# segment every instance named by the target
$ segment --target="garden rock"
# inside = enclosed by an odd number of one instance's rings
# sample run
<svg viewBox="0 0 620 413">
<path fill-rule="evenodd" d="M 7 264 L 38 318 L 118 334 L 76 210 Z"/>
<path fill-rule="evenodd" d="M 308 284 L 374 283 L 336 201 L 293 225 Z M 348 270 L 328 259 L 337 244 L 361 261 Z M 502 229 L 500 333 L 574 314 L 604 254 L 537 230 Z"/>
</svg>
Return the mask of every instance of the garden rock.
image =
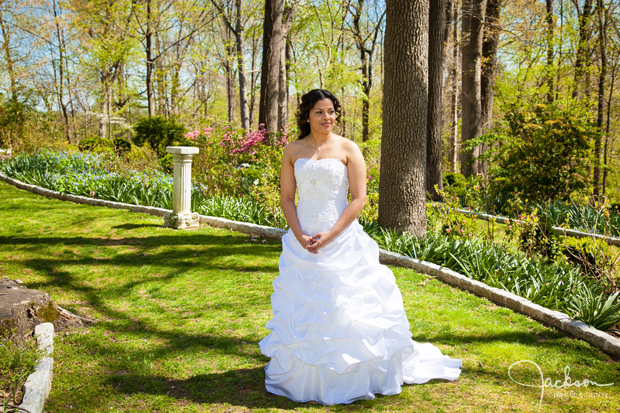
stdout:
<svg viewBox="0 0 620 413">
<path fill-rule="evenodd" d="M 0 337 L 20 339 L 32 335 L 36 326 L 42 323 L 49 322 L 53 324 L 56 331 L 62 331 L 68 328 L 84 326 L 94 321 L 74 315 L 58 306 L 47 293 L 37 290 L 29 289 L 18 281 L 0 277 Z"/>
</svg>

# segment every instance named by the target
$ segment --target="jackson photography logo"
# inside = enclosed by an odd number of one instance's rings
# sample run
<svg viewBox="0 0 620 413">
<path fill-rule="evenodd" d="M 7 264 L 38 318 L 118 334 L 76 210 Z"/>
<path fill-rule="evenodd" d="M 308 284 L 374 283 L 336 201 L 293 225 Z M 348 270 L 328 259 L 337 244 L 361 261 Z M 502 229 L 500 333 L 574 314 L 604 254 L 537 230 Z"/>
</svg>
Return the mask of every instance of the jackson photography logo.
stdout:
<svg viewBox="0 0 620 413">
<path fill-rule="evenodd" d="M 615 383 L 608 383 L 602 384 L 586 379 L 573 381 L 570 377 L 570 367 L 566 366 L 564 370 L 564 380 L 559 380 L 553 381 L 550 377 L 545 378 L 539 365 L 535 362 L 528 360 L 523 360 L 513 363 L 508 369 L 508 374 L 511 380 L 516 383 L 523 386 L 530 387 L 540 388 L 540 395 L 539 406 L 541 406 L 546 388 L 559 389 L 587 387 L 591 386 L 602 387 L 612 386 Z M 514 378 L 511 373 L 512 368 L 522 364 L 530 364 L 535 367 L 539 375 L 532 383 L 522 383 Z M 571 390 L 570 395 L 577 396 L 581 393 L 572 392 Z M 564 397 L 564 395 L 560 395 L 560 397 Z"/>
</svg>

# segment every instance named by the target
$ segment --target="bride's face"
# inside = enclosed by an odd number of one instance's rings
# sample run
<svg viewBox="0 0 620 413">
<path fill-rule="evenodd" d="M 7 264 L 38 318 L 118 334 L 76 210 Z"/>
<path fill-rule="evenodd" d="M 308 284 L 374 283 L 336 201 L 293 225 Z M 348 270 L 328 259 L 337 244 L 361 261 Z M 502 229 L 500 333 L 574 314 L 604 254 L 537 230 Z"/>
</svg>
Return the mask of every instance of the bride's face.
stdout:
<svg viewBox="0 0 620 413">
<path fill-rule="evenodd" d="M 331 132 L 336 119 L 336 113 L 331 99 L 327 98 L 316 102 L 312 109 L 309 111 L 308 120 L 312 133 L 326 134 Z"/>
</svg>

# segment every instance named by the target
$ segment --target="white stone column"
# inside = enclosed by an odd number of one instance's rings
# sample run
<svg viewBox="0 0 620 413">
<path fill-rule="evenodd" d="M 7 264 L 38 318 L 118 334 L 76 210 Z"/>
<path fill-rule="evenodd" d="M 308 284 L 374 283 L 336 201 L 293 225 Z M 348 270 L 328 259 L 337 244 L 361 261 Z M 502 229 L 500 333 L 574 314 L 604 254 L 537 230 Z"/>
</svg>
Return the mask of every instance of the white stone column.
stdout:
<svg viewBox="0 0 620 413">
<path fill-rule="evenodd" d="M 199 148 L 195 147 L 173 146 L 168 146 L 165 151 L 173 156 L 173 212 L 164 214 L 164 226 L 179 229 L 199 228 L 199 224 L 198 213 L 191 213 L 191 167 L 192 157 L 199 152 Z"/>
</svg>

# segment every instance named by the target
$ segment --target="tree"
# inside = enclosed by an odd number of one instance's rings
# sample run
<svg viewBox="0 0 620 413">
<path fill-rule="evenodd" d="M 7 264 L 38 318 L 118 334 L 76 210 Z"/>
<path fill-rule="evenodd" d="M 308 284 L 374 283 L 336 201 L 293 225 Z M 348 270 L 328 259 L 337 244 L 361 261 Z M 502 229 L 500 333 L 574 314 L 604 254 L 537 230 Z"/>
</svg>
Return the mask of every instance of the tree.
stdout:
<svg viewBox="0 0 620 413">
<path fill-rule="evenodd" d="M 487 0 L 463 0 L 462 15 L 463 22 L 462 27 L 463 36 L 462 55 L 462 81 L 461 100 L 462 122 L 462 144 L 479 136 L 482 131 L 482 98 L 481 79 L 482 47 L 484 35 L 484 22 Z M 479 163 L 476 159 L 480 154 L 480 148 L 477 146 L 469 150 L 461 152 L 461 171 L 466 177 L 480 173 Z"/>
<path fill-rule="evenodd" d="M 370 96 L 373 83 L 373 58 L 377 44 L 378 35 L 381 33 L 381 27 L 385 13 L 375 12 L 375 20 L 371 19 L 372 14 L 364 8 L 365 4 L 365 0 L 357 0 L 357 3 L 351 3 L 349 7 L 352 15 L 352 24 L 351 30 L 358 50 L 360 54 L 360 69 L 362 77 L 360 82 L 364 96 L 362 103 L 362 139 L 365 143 L 369 138 L 369 126 Z"/>
<path fill-rule="evenodd" d="M 19 5 L 12 1 L 0 2 L 0 46 L 4 61 L 2 65 L 3 70 L 8 76 L 8 90 L 6 94 L 7 100 L 3 99 L 0 108 L 1 116 L 0 124 L 2 131 L 0 138 L 0 146 L 12 146 L 14 141 L 23 134 L 29 108 L 27 103 L 23 83 L 23 76 L 20 72 L 21 60 L 25 57 L 20 53 L 24 46 L 19 40 L 18 20 L 20 11 Z"/>
<path fill-rule="evenodd" d="M 100 85 L 98 100 L 101 111 L 99 118 L 99 136 L 109 138 L 111 133 L 110 125 L 113 115 L 114 85 L 123 71 L 125 65 L 133 50 L 133 42 L 131 38 L 131 17 L 133 13 L 133 4 L 126 0 L 95 0 L 91 1 L 77 0 L 71 0 L 70 5 L 76 16 L 73 23 L 83 29 L 81 46 L 83 54 L 84 63 L 98 78 Z"/>
<path fill-rule="evenodd" d="M 481 77 L 481 105 L 482 127 L 482 133 L 489 131 L 492 127 L 494 91 L 497 68 L 497 51 L 499 40 L 501 5 L 501 0 L 487 0 L 484 28 L 484 34 L 482 48 Z M 487 161 L 478 161 L 479 172 L 486 176 L 488 167 Z M 483 153 L 488 149 L 486 145 L 482 145 L 479 152 Z"/>
<path fill-rule="evenodd" d="M 435 187 L 441 190 L 443 189 L 442 174 L 442 138 L 441 133 L 442 127 L 443 95 L 445 51 L 445 46 L 449 33 L 449 23 L 446 16 L 450 6 L 450 0 L 437 0 L 430 2 L 429 13 L 429 40 L 428 63 L 429 78 L 428 107 L 426 176 L 426 190 L 434 200 L 439 200 L 439 195 Z"/>
<path fill-rule="evenodd" d="M 287 81 L 282 81 L 281 65 L 284 64 L 285 56 L 283 52 L 287 35 L 292 23 L 288 22 L 294 18 L 296 7 L 300 0 L 292 0 L 285 9 L 284 0 L 266 0 L 265 5 L 263 40 L 263 56 L 261 72 L 261 88 L 259 108 L 259 123 L 263 123 L 268 131 L 278 131 L 287 120 L 281 118 L 280 101 L 285 98 L 285 94 L 280 92 L 280 85 L 285 86 Z"/>
<path fill-rule="evenodd" d="M 272 131 L 277 131 L 278 125 L 279 72 L 282 49 L 284 40 L 283 31 L 284 0 L 265 0 L 265 7 L 264 29 L 263 36 L 263 56 L 261 72 L 261 90 L 259 108 L 259 123 L 265 124 L 266 129 Z"/>
<path fill-rule="evenodd" d="M 582 98 L 585 91 L 585 96 L 590 96 L 590 73 L 591 59 L 590 61 L 591 47 L 590 42 L 592 35 L 591 28 L 591 24 L 593 0 L 584 0 L 583 8 L 579 8 L 579 0 L 573 0 L 574 5 L 578 14 L 578 24 L 579 36 L 576 50 L 575 63 L 575 69 L 573 94 L 573 98 Z"/>
<path fill-rule="evenodd" d="M 427 115 L 428 101 L 428 40 L 429 6 L 428 1 L 422 0 L 403 1 L 397 0 L 387 0 L 386 5 L 385 61 L 383 112 L 383 129 L 381 147 L 381 160 L 379 202 L 379 225 L 401 232 L 408 231 L 418 236 L 423 235 L 426 231 L 426 208 L 425 185 Z"/>
<path fill-rule="evenodd" d="M 187 2 L 183 1 L 167 2 L 160 0 L 132 0 L 133 8 L 132 16 L 138 26 L 134 33 L 141 43 L 145 54 L 146 75 L 145 80 L 149 116 L 154 116 L 158 111 L 167 115 L 178 112 L 180 79 L 180 73 L 189 48 L 197 32 L 214 19 L 209 17 L 207 8 L 197 6 L 197 1 Z M 168 59 L 163 62 L 164 57 Z"/>
<path fill-rule="evenodd" d="M 225 12 L 224 6 L 220 1 L 212 0 L 213 5 L 215 6 L 222 17 L 223 21 L 234 35 L 236 40 L 236 48 L 237 68 L 239 80 L 239 101 L 241 125 L 244 130 L 249 131 L 250 127 L 248 98 L 247 89 L 247 81 L 245 67 L 245 27 L 246 23 L 243 16 L 243 7 L 242 0 L 235 0 L 234 7 L 234 17 Z"/>
<path fill-rule="evenodd" d="M 279 70 L 279 80 L 278 85 L 279 89 L 278 98 L 278 130 L 281 130 L 288 125 L 288 104 L 289 106 L 288 75 L 289 65 L 291 57 L 291 44 L 289 40 L 289 36 L 296 10 L 299 0 L 295 0 L 286 6 L 284 12 L 283 33 L 284 43 L 281 50 L 281 56 Z"/>
</svg>

